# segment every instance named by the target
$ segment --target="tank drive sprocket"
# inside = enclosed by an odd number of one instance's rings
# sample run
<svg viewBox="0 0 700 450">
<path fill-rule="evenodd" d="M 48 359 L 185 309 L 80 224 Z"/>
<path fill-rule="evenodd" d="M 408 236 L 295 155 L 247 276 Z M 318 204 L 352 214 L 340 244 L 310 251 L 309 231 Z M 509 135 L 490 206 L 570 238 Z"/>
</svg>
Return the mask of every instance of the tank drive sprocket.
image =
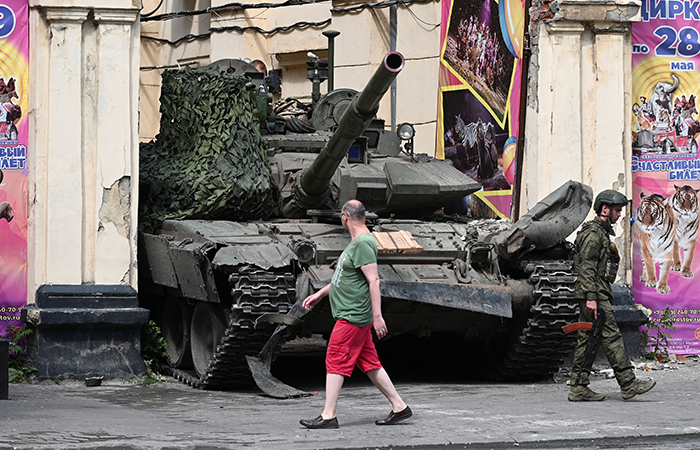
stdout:
<svg viewBox="0 0 700 450">
<path fill-rule="evenodd" d="M 534 285 L 533 294 L 534 300 L 527 314 L 515 319 L 523 326 L 519 334 L 511 337 L 510 346 L 497 372 L 497 378 L 504 380 L 534 380 L 546 378 L 558 370 L 563 360 L 572 349 L 576 341 L 576 334 L 567 335 L 563 333 L 562 327 L 578 320 L 579 308 L 574 296 L 574 284 L 576 280 L 576 274 L 573 270 L 573 262 L 569 260 L 549 261 L 530 261 L 526 264 L 525 271 L 529 276 L 529 281 Z"/>
</svg>

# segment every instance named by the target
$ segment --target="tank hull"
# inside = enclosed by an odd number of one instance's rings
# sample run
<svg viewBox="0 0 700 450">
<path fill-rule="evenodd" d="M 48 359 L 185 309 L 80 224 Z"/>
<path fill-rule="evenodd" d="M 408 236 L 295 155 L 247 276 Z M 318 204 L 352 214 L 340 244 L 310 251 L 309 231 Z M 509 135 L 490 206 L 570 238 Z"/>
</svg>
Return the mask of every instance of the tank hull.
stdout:
<svg viewBox="0 0 700 450">
<path fill-rule="evenodd" d="M 339 223 L 316 223 L 311 220 L 287 220 L 243 222 L 191 220 L 165 221 L 156 234 L 141 234 L 149 276 L 141 285 L 161 307 L 177 302 L 191 305 L 208 304 L 209 308 L 160 317 L 175 317 L 178 324 L 162 324 L 172 336 L 180 329 L 190 331 L 177 338 L 178 347 L 192 355 L 175 355 L 170 362 L 176 377 L 198 388 L 226 389 L 249 385 L 254 381 L 247 360 L 264 355 L 270 365 L 286 340 L 299 336 L 329 335 L 334 323 L 327 300 L 307 314 L 288 317 L 308 294 L 320 289 L 331 280 L 336 261 L 351 239 Z M 572 291 L 575 278 L 567 246 L 551 246 L 548 258 L 533 250 L 531 257 L 521 255 L 513 262 L 500 257 L 487 237 L 499 234 L 478 234 L 473 223 L 425 222 L 417 220 L 377 219 L 368 224 L 371 231 L 379 235 L 401 231 L 410 234 L 421 252 L 381 252 L 378 259 L 383 311 L 389 331 L 388 340 L 404 334 L 428 339 L 434 334 L 450 334 L 471 342 L 490 357 L 481 369 L 492 377 L 509 380 L 545 378 L 555 371 L 572 346 L 574 337 L 563 334 L 560 327 L 576 320 L 578 312 Z M 273 346 L 266 345 L 277 329 Z M 292 391 L 282 397 L 302 394 Z M 192 361 L 195 367 L 181 363 Z M 189 317 L 190 324 L 180 324 Z M 189 340 L 190 346 L 180 344 Z"/>
<path fill-rule="evenodd" d="M 444 214 L 454 203 L 482 187 L 447 161 L 414 155 L 411 127 L 392 137 L 375 116 L 380 100 L 406 62 L 398 52 L 388 53 L 364 89 L 351 98 L 331 135 L 314 134 L 315 139 L 269 139 L 265 155 L 260 150 L 257 129 L 238 130 L 222 143 L 214 131 L 197 135 L 196 157 L 216 156 L 202 173 L 197 164 L 186 165 L 184 175 L 170 168 L 188 157 L 165 161 L 170 156 L 168 145 L 154 145 L 149 165 L 142 165 L 142 180 L 149 180 L 143 214 L 149 225 L 140 235 L 139 282 L 141 303 L 150 308 L 162 327 L 170 348 L 168 359 L 174 376 L 198 388 L 225 389 L 256 383 L 266 393 L 280 398 L 305 394 L 282 384 L 271 376 L 270 367 L 284 342 L 297 336 L 329 335 L 334 323 L 327 301 L 307 313 L 300 304 L 308 294 L 323 287 L 332 277 L 337 260 L 351 240 L 341 225 L 340 208 L 349 199 L 361 200 L 368 212 L 368 225 L 378 243 L 383 314 L 389 330 L 388 341 L 401 335 L 428 338 L 436 334 L 460 337 L 489 356 L 484 364 L 492 376 L 510 379 L 543 378 L 555 370 L 572 344 L 573 337 L 564 335 L 560 327 L 576 319 L 570 249 L 563 241 L 584 219 L 591 207 L 591 189 L 573 181 L 559 188 L 516 224 L 503 223 L 499 230 L 485 229 L 480 223 Z M 223 76 L 210 84 L 222 87 L 239 86 L 243 93 L 254 84 Z M 196 76 L 188 79 L 192 92 L 179 94 L 175 100 L 199 99 L 203 92 Z M 163 220 L 174 217 L 219 219 L 263 217 L 271 220 Z M 161 134 L 168 130 L 189 133 L 173 121 L 162 120 Z M 163 214 L 147 213 L 151 205 L 165 208 Z M 233 109 L 224 105 L 220 111 L 249 110 L 249 104 Z M 232 123 L 214 123 L 222 134 Z M 265 169 L 252 178 L 252 167 Z M 251 137 L 247 148 L 241 136 Z M 219 78 L 209 70 L 207 79 Z M 154 232 L 150 224 L 161 223 Z"/>
</svg>

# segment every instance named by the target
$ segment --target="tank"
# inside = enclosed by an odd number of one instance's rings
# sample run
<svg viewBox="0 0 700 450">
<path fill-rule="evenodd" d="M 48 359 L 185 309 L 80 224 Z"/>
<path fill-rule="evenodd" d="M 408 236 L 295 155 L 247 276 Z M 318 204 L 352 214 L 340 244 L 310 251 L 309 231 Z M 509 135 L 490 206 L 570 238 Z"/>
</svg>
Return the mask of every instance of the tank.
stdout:
<svg viewBox="0 0 700 450">
<path fill-rule="evenodd" d="M 334 323 L 327 300 L 309 312 L 300 307 L 305 296 L 329 283 L 338 258 L 351 239 L 340 223 L 340 208 L 345 201 L 355 198 L 366 204 L 368 225 L 378 243 L 383 313 L 390 334 L 384 340 L 408 335 L 429 341 L 436 336 L 455 336 L 490 355 L 482 363 L 490 376 L 505 380 L 541 379 L 552 375 L 572 348 L 575 338 L 564 334 L 561 327 L 578 319 L 573 294 L 572 248 L 565 240 L 585 219 L 593 202 L 591 188 L 571 180 L 538 203 L 528 214 L 500 231 L 489 233 L 467 218 L 445 214 L 443 208 L 480 189 L 479 184 L 452 166 L 450 161 L 414 156 L 411 147 L 373 124 L 382 97 L 405 64 L 402 54 L 388 53 L 364 89 L 360 93 L 331 92 L 333 111 L 343 110 L 333 133 L 319 144 L 308 144 L 319 136 L 288 136 L 272 139 L 269 160 L 272 176 L 279 189 L 279 206 L 271 219 L 241 222 L 222 220 L 165 220 L 156 232 L 140 234 L 140 296 L 158 319 L 167 342 L 170 373 L 181 381 L 202 389 L 232 389 L 256 383 L 266 394 L 282 398 L 306 394 L 275 379 L 269 371 L 282 346 L 291 339 L 330 334 Z M 280 145 L 280 138 L 290 142 L 297 138 L 305 144 Z"/>
</svg>

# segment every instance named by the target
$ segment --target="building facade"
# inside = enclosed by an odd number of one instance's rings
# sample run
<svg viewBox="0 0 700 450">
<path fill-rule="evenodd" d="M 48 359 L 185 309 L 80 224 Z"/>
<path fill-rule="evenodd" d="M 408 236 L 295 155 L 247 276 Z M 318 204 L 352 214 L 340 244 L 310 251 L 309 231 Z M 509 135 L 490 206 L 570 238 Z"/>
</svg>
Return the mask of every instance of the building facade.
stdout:
<svg viewBox="0 0 700 450">
<path fill-rule="evenodd" d="M 69 305 L 68 297 L 104 298 L 108 290 L 114 298 L 137 298 L 138 143 L 154 139 L 158 132 L 160 79 L 162 69 L 188 65 L 199 68 L 223 58 L 259 59 L 282 74 L 282 96 L 309 100 L 312 86 L 306 78 L 307 52 L 326 59 L 329 42 L 321 32 L 335 29 L 335 87 L 361 88 L 387 52 L 395 48 L 406 57 L 405 69 L 397 81 L 395 99 L 388 95 L 382 102 L 379 113 L 391 125 L 409 121 L 416 126 L 415 151 L 435 155 L 438 129 L 437 122 L 441 3 L 435 0 L 367 5 L 360 1 L 322 1 L 272 7 L 255 1 L 236 7 L 223 0 L 78 0 L 67 3 L 56 0 L 30 0 L 30 103 L 28 305 L 35 307 L 33 320 L 39 328 L 47 323 L 46 310 Z M 631 128 L 627 111 L 631 111 L 631 23 L 639 19 L 640 2 L 636 0 L 566 0 L 532 2 L 530 14 L 526 115 L 519 208 L 524 211 L 566 180 L 573 179 L 592 186 L 595 191 L 612 188 L 631 196 Z M 624 282 L 631 282 L 629 220 L 618 223 L 619 246 L 627 258 Z M 130 299 L 123 308 L 128 318 L 113 319 L 135 327 L 144 320 Z M 35 304 L 41 296 L 54 299 L 52 307 Z"/>
</svg>

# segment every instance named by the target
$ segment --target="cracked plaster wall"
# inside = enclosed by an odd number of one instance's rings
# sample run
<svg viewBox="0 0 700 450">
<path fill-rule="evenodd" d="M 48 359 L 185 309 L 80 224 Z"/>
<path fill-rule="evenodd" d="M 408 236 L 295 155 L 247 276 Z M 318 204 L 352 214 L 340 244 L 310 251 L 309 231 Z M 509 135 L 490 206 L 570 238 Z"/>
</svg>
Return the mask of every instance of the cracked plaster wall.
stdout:
<svg viewBox="0 0 700 450">
<path fill-rule="evenodd" d="M 98 218 L 96 254 L 102 255 L 102 263 L 95 268 L 95 279 L 97 284 L 128 283 L 129 279 L 130 255 L 130 236 L 132 224 L 131 219 L 131 188 L 130 177 L 124 176 L 117 181 L 109 188 L 103 188 L 102 203 L 99 209 Z"/>
</svg>

